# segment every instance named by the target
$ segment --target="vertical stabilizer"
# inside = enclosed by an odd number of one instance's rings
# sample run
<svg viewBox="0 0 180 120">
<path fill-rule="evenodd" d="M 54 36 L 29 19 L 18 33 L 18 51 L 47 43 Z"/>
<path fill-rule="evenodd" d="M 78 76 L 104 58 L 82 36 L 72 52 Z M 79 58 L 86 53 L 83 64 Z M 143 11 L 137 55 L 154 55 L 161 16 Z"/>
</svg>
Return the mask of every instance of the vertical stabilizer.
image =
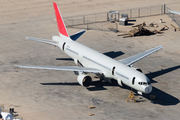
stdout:
<svg viewBox="0 0 180 120">
<path fill-rule="evenodd" d="M 62 37 L 62 35 L 68 37 L 69 37 L 68 33 L 66 28 L 62 17 L 58 7 L 56 3 L 54 1 L 53 3 L 55 12 L 57 24 L 60 36 Z"/>
</svg>

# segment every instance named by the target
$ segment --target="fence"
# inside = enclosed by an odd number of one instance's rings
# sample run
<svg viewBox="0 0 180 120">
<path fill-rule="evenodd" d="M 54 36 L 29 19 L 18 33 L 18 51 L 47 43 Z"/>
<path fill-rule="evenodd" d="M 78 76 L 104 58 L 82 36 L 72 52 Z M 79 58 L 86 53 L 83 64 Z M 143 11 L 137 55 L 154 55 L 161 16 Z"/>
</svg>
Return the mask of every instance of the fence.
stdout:
<svg viewBox="0 0 180 120">
<path fill-rule="evenodd" d="M 82 24 L 69 26 L 65 25 L 68 27 L 79 29 L 95 30 L 108 31 L 112 31 L 117 32 L 118 28 L 118 25 L 116 21 L 116 23 L 104 22 L 98 22 L 94 23 L 92 22 L 90 23 Z"/>
<path fill-rule="evenodd" d="M 104 13 L 99 13 L 83 15 L 77 16 L 65 17 L 64 20 L 67 27 L 71 27 L 87 29 L 93 29 L 104 30 L 108 30 L 109 27 L 106 26 L 115 26 L 113 27 L 117 28 L 116 24 L 112 25 L 106 25 L 109 23 L 104 23 L 108 21 L 108 17 L 106 12 L 102 12 Z M 129 18 L 145 17 L 146 16 L 157 15 L 164 14 L 165 12 L 165 5 L 159 5 L 155 6 L 152 6 L 140 8 L 131 9 L 127 10 L 121 10 L 117 12 L 119 12 L 118 19 L 119 20 L 120 15 L 123 14 L 128 14 Z"/>
<path fill-rule="evenodd" d="M 158 6 L 153 6 L 138 8 L 126 10 L 123 10 L 119 11 L 120 15 L 123 14 L 128 14 L 129 18 L 133 18 L 144 17 L 148 16 L 157 15 L 164 14 L 165 12 L 165 8 L 164 10 L 165 6 L 166 5 L 156 5 Z"/>
<path fill-rule="evenodd" d="M 92 23 L 105 22 L 107 18 L 106 13 L 96 13 L 94 14 L 81 15 L 79 16 L 65 17 L 64 19 L 66 26 L 69 27 L 79 25 L 88 24 Z"/>
<path fill-rule="evenodd" d="M 172 20 L 173 21 L 180 27 L 180 16 L 176 14 L 168 12 L 170 11 L 168 10 L 172 10 L 167 7 L 166 8 L 166 12 L 165 10 L 166 13 Z"/>
</svg>

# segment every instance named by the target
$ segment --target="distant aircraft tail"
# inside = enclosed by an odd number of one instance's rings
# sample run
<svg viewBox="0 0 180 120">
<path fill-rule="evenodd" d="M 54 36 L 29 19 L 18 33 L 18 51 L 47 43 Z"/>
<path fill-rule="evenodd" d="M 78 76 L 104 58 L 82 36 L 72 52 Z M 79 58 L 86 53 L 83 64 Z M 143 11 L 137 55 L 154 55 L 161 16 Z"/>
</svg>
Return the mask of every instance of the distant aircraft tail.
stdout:
<svg viewBox="0 0 180 120">
<path fill-rule="evenodd" d="M 60 36 L 63 37 L 63 36 L 68 37 L 69 37 L 69 34 L 68 33 L 65 25 L 62 17 L 61 18 L 61 14 L 57 5 L 54 1 L 53 3 L 55 12 L 57 24 Z"/>
<path fill-rule="evenodd" d="M 69 35 L 68 33 L 65 25 L 62 17 L 58 7 L 56 3 L 54 1 L 53 3 L 55 12 L 56 18 L 58 29 L 60 36 L 60 37 L 65 38 L 72 39 L 70 40 L 76 41 L 85 31 L 86 30 L 82 30 L 70 36 Z"/>
</svg>

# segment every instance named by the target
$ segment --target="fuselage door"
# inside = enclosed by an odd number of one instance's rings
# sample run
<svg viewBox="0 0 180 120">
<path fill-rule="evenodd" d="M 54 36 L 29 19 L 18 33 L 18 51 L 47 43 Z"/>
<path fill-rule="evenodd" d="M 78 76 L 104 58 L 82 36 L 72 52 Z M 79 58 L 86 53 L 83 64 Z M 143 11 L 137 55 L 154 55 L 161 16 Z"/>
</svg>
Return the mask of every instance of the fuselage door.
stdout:
<svg viewBox="0 0 180 120">
<path fill-rule="evenodd" d="M 113 67 L 112 70 L 112 74 L 113 76 L 115 72 L 115 68 L 117 67 Z"/>
<path fill-rule="evenodd" d="M 66 42 L 64 42 L 62 48 L 63 52 L 65 47 Z"/>
<path fill-rule="evenodd" d="M 133 77 L 132 81 L 132 85 L 134 85 L 135 81 L 135 77 Z"/>
</svg>

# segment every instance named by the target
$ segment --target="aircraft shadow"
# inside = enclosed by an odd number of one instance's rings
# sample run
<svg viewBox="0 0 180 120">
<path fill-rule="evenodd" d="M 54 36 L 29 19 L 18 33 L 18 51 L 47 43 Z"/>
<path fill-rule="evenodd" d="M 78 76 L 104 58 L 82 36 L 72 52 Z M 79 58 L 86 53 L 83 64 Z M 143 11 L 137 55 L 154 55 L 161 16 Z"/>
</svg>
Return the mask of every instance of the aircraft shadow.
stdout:
<svg viewBox="0 0 180 120">
<path fill-rule="evenodd" d="M 156 104 L 167 106 L 168 105 L 175 105 L 179 103 L 179 99 L 178 99 L 171 95 L 155 87 L 153 87 L 153 89 L 151 93 L 149 94 L 143 94 L 142 96 L 147 99 L 151 101 L 151 103 Z M 131 91 L 131 88 L 128 86 L 124 84 L 123 83 L 123 87 L 119 86 L 119 85 L 116 80 L 112 80 L 112 83 L 107 82 L 103 81 L 104 82 L 98 81 L 94 81 L 91 86 L 87 88 L 87 90 L 92 91 L 96 91 L 107 90 L 107 89 L 103 87 L 107 86 L 115 86 L 125 89 L 129 89 L 127 90 Z M 65 83 L 59 82 L 61 83 L 39 83 L 42 85 L 66 85 L 75 86 L 79 86 L 81 85 L 77 82 Z M 151 95 L 155 96 L 155 99 L 151 99 Z M 132 89 L 134 93 L 137 93 L 137 91 L 133 89 Z M 137 95 L 139 94 L 135 94 L 135 96 Z M 144 100 L 139 100 L 142 101 Z"/>
<path fill-rule="evenodd" d="M 158 76 L 161 76 L 162 75 L 170 72 L 176 70 L 180 68 L 180 65 L 172 67 L 171 68 L 163 69 L 159 71 L 154 72 L 150 73 L 152 72 L 146 74 L 147 77 L 150 78 L 154 78 Z"/>
<path fill-rule="evenodd" d="M 152 100 L 151 99 L 152 103 L 156 104 L 167 105 L 175 105 L 179 103 L 180 102 L 179 99 L 178 99 L 167 93 L 166 93 L 163 91 L 157 88 L 153 87 L 153 89 L 151 93 L 149 94 L 144 94 L 143 96 L 147 98 L 149 97 L 147 96 L 154 95 L 156 96 L 156 99 Z M 163 69 L 158 71 L 152 72 L 146 74 L 146 75 L 149 79 L 150 77 L 151 83 L 156 83 L 158 82 L 152 79 L 159 76 L 160 76 L 167 73 L 171 72 L 180 68 L 180 65 L 172 67 L 165 69 Z"/>
<path fill-rule="evenodd" d="M 73 61 L 73 59 L 71 58 L 56 58 L 56 60 L 62 60 L 69 61 Z"/>
<path fill-rule="evenodd" d="M 102 86 L 107 86 L 105 85 L 107 82 L 95 81 L 93 81 L 90 87 L 87 88 L 87 90 L 92 91 L 106 90 L 108 90 Z M 66 85 L 71 86 L 79 86 L 81 85 L 77 82 L 70 82 L 66 83 L 68 82 L 62 83 L 64 82 L 60 82 L 58 83 L 39 83 L 42 85 L 64 85 L 68 86 Z M 105 84 L 101 84 L 104 83 L 105 83 Z"/>
<path fill-rule="evenodd" d="M 151 93 L 147 94 L 143 94 L 142 96 L 147 99 L 151 101 L 151 103 L 156 104 L 162 105 L 164 106 L 171 105 L 175 105 L 179 103 L 180 102 L 179 99 L 178 99 L 175 97 L 155 87 L 153 87 L 153 89 Z M 131 92 L 131 88 L 128 86 L 124 84 L 123 83 L 123 87 L 119 86 L 119 85 L 116 80 L 112 80 L 112 83 L 104 82 L 102 82 L 102 86 L 116 86 L 121 88 L 130 90 Z M 134 93 L 137 93 L 137 91 L 133 89 L 132 89 Z M 95 83 L 94 82 L 95 86 L 99 86 L 95 84 L 99 84 L 96 82 Z M 152 100 L 151 96 L 155 96 L 154 100 L 153 98 Z M 139 94 L 134 94 L 137 95 Z M 144 100 L 139 100 L 142 101 Z"/>
<path fill-rule="evenodd" d="M 77 86 L 81 85 L 77 82 L 73 82 L 69 83 L 68 81 L 68 83 L 64 82 L 66 83 L 60 82 L 58 83 L 39 83 L 42 85 L 68 85 Z"/>
<path fill-rule="evenodd" d="M 154 86 L 152 92 L 148 94 L 144 94 L 144 92 L 142 96 L 147 99 L 151 101 L 151 103 L 156 104 L 162 105 L 165 106 L 171 105 L 175 105 L 179 103 L 179 99 L 178 99 L 175 97 L 155 87 Z M 126 89 L 131 90 L 131 89 L 130 87 L 123 84 L 123 88 Z M 136 93 L 137 93 L 137 91 L 133 89 L 133 92 Z M 155 98 L 150 97 L 152 96 L 155 96 Z M 135 96 L 137 95 L 139 94 L 135 94 Z"/>
<path fill-rule="evenodd" d="M 149 100 L 154 104 L 158 104 L 166 106 L 167 105 L 175 105 L 179 103 L 180 101 L 175 97 L 155 87 L 153 87 L 153 89 L 151 93 L 149 94 L 143 94 L 143 98 L 144 97 Z M 130 87 L 123 84 L 123 87 L 119 86 L 119 85 L 116 80 L 112 80 L 112 83 L 109 83 L 104 81 L 100 82 L 102 81 L 93 81 L 92 85 L 91 86 L 87 88 L 87 90 L 92 91 L 94 91 L 107 90 L 107 89 L 103 87 L 108 86 L 115 86 L 130 90 L 132 89 Z M 178 69 L 180 68 L 180 65 L 166 69 L 163 69 L 159 71 L 153 72 L 146 74 L 149 79 L 155 81 L 152 79 L 156 77 L 167 73 Z M 80 86 L 81 85 L 77 82 L 65 83 L 67 82 L 63 83 L 62 82 L 58 83 L 39 83 L 42 85 L 65 85 L 78 86 L 76 85 Z M 155 96 L 155 99 L 151 99 L 150 97 L 151 95 Z M 137 93 L 137 91 L 133 89 L 134 92 Z M 156 82 L 157 84 L 156 80 L 154 83 Z"/>
<path fill-rule="evenodd" d="M 109 51 L 111 52 L 102 53 L 105 55 L 114 59 L 115 58 L 124 54 L 124 53 L 120 51 L 115 52 L 113 51 Z"/>
<path fill-rule="evenodd" d="M 158 104 L 166 106 L 169 105 L 175 105 L 179 103 L 179 99 L 178 99 L 175 97 L 159 89 L 155 87 L 153 87 L 153 89 L 151 93 L 149 94 L 143 94 L 143 98 L 144 97 L 148 99 L 152 101 L 151 102 L 155 104 Z M 153 95 L 154 96 L 155 94 L 155 99 L 151 99 L 150 96 L 150 95 Z"/>
</svg>

